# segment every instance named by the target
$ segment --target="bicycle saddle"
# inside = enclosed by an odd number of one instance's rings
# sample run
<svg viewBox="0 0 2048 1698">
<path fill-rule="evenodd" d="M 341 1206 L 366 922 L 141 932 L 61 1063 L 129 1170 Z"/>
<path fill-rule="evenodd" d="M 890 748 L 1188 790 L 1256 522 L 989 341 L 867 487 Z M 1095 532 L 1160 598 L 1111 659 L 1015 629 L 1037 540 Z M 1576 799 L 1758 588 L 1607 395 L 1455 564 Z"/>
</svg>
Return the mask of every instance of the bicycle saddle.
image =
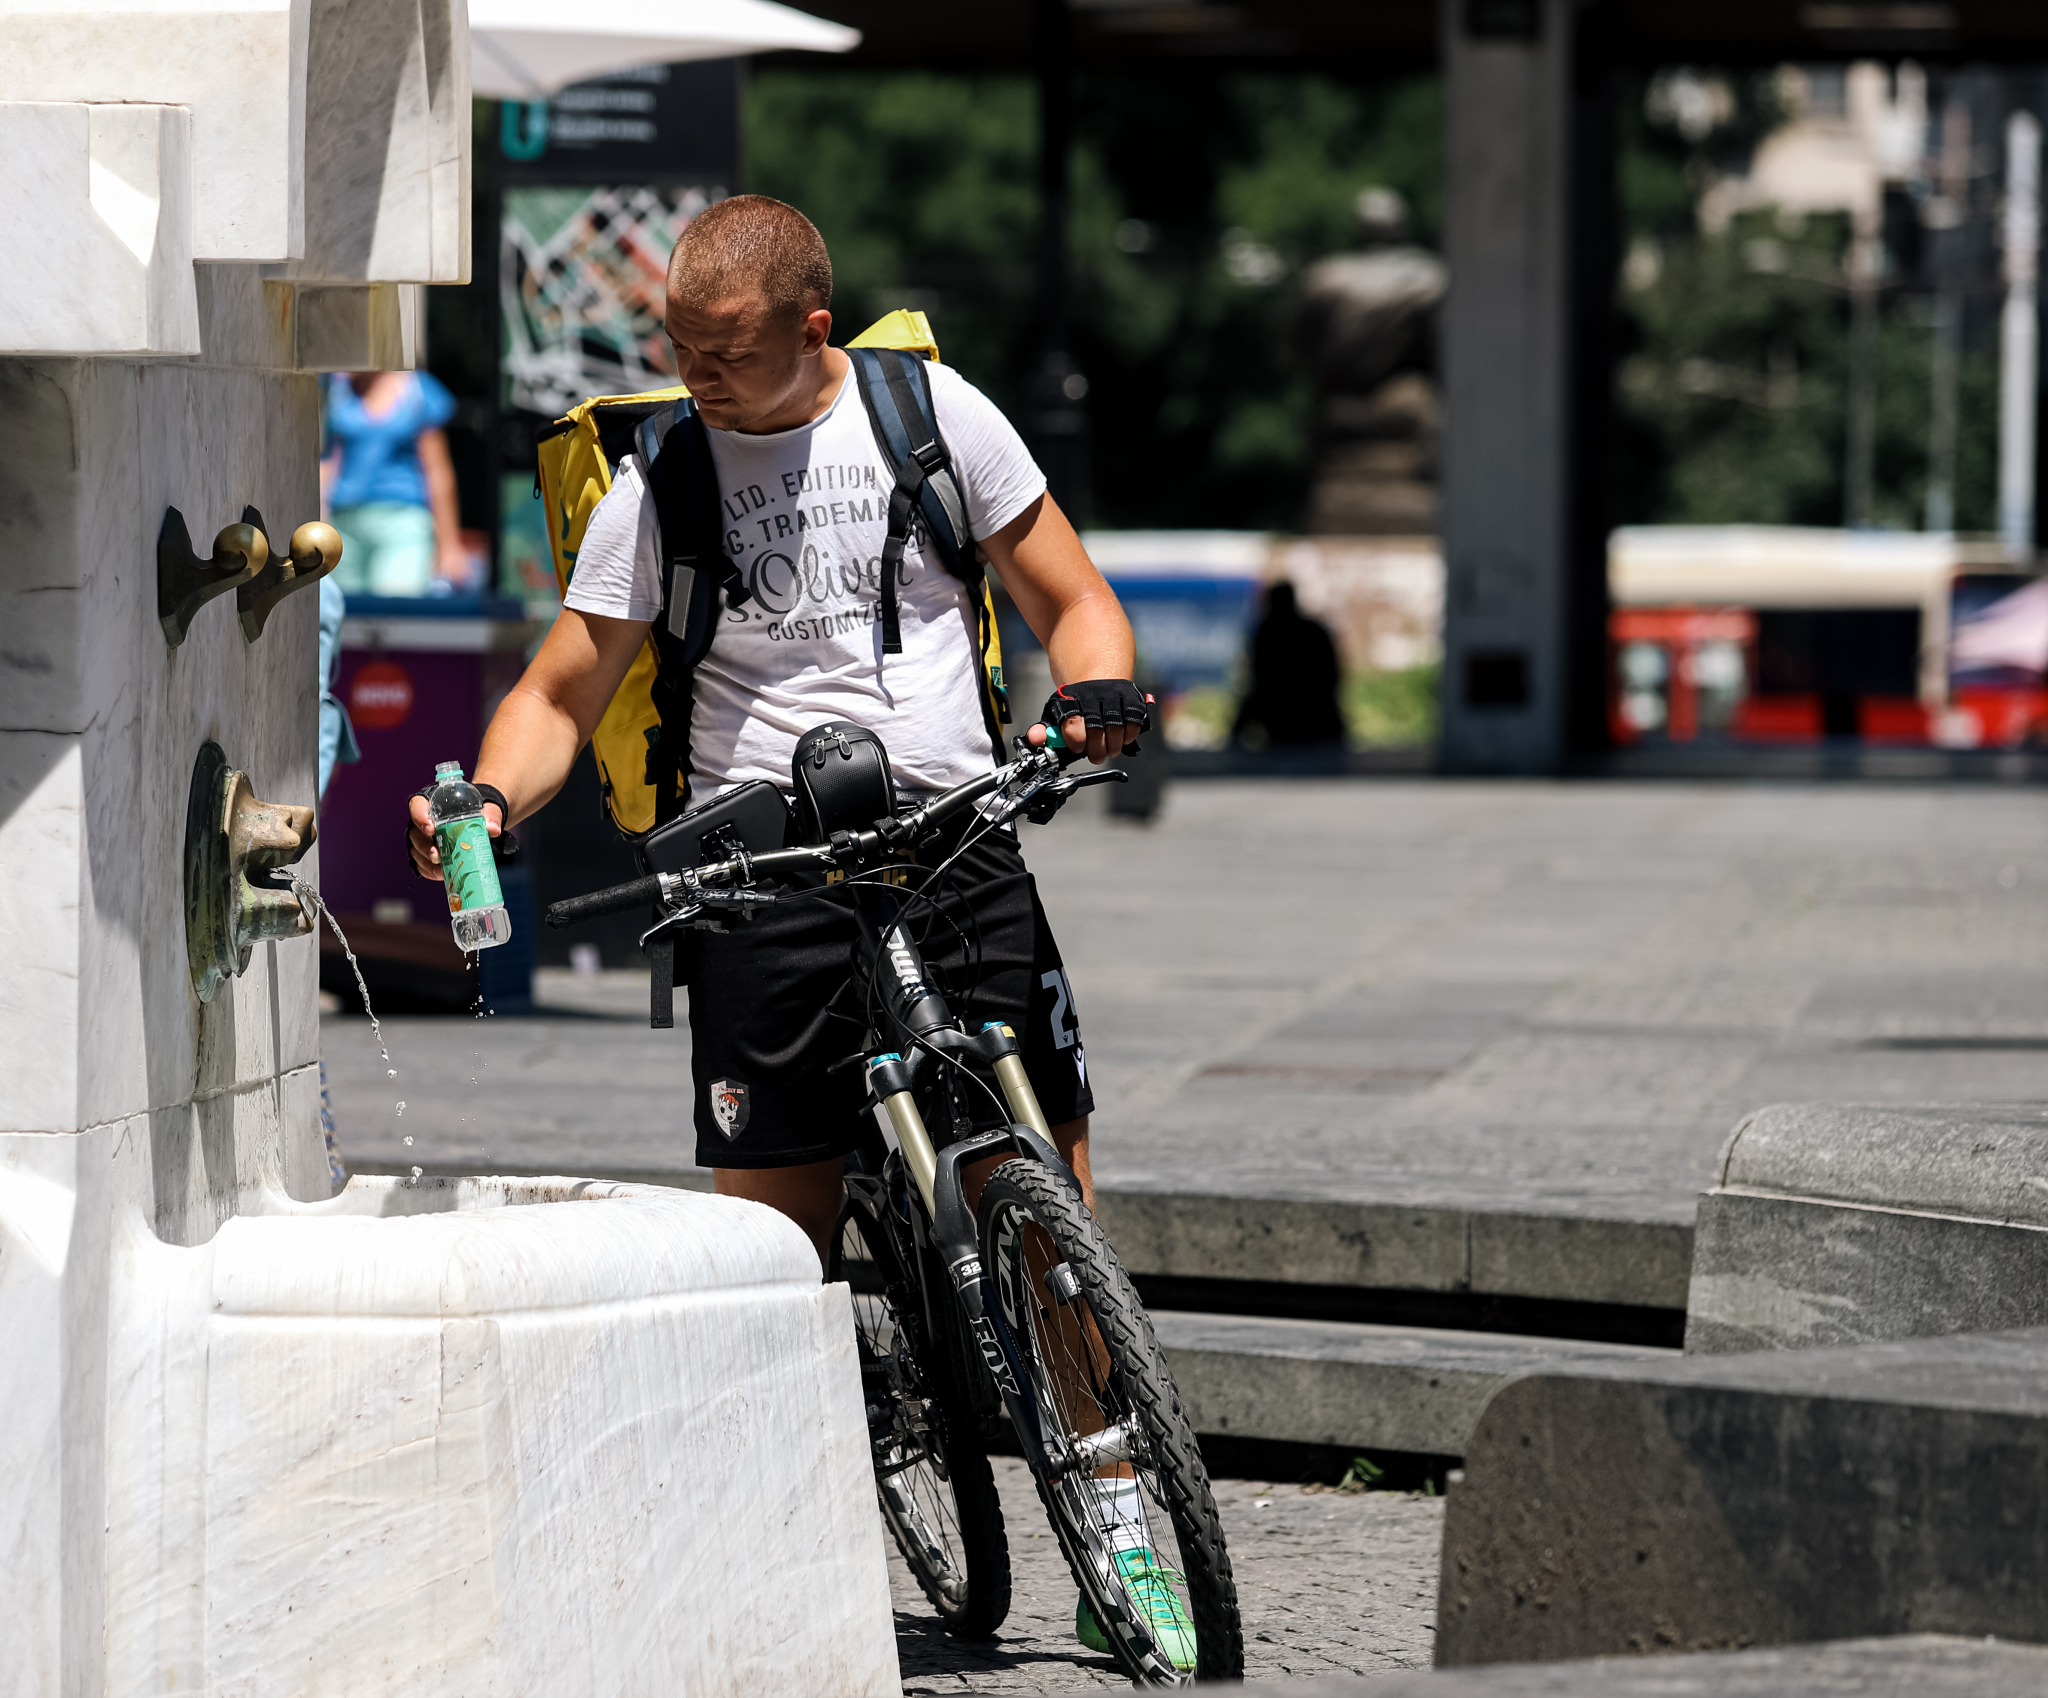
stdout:
<svg viewBox="0 0 2048 1698">
<path fill-rule="evenodd" d="M 798 841 L 808 845 L 825 845 L 835 831 L 864 831 L 895 810 L 894 788 L 886 747 L 872 731 L 850 722 L 832 721 L 808 730 L 797 742 L 792 763 Z"/>
</svg>

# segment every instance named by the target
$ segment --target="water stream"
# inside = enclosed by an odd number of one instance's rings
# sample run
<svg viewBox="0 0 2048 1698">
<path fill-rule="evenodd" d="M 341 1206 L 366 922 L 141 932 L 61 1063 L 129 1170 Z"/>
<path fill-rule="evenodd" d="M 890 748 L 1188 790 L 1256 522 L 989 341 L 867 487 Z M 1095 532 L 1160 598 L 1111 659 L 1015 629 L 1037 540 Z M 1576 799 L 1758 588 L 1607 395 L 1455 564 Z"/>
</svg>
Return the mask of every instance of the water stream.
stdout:
<svg viewBox="0 0 2048 1698">
<path fill-rule="evenodd" d="M 354 975 L 365 1012 L 370 1021 L 375 1039 L 387 1068 L 387 1077 L 395 1079 L 397 1075 L 382 1035 L 381 1025 L 374 1011 L 359 962 L 343 931 L 315 887 L 288 866 L 275 869 L 275 875 L 291 886 L 303 907 L 309 902 L 333 932 Z M 408 1183 L 416 1184 L 424 1171 L 419 1165 L 413 1165 Z M 396 1115 L 402 1117 L 407 1103 L 401 1099 L 396 1102 Z M 403 1141 L 409 1149 L 415 1141 L 407 1135 Z"/>
</svg>

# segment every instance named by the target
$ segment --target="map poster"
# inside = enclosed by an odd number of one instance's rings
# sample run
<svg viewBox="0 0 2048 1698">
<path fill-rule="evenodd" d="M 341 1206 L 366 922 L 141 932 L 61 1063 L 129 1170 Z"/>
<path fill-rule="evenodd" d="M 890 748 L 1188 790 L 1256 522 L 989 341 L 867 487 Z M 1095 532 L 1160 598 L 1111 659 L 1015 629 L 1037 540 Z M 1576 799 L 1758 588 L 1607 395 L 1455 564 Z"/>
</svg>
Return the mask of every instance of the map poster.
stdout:
<svg viewBox="0 0 2048 1698">
<path fill-rule="evenodd" d="M 650 187 L 520 185 L 504 189 L 501 225 L 501 288 L 505 401 L 514 410 L 553 418 L 591 395 L 634 393 L 674 382 L 673 365 L 663 326 L 666 271 L 672 247 L 689 221 L 726 192 L 721 185 Z"/>
<path fill-rule="evenodd" d="M 740 65 L 728 60 L 632 67 L 564 89 L 546 100 L 500 102 L 495 115 L 499 219 L 498 312 L 499 324 L 500 582 L 535 605 L 553 598 L 554 587 L 543 516 L 533 498 L 532 431 L 590 395 L 636 393 L 675 381 L 663 325 L 666 267 L 673 245 L 690 220 L 736 185 L 739 171 Z"/>
</svg>

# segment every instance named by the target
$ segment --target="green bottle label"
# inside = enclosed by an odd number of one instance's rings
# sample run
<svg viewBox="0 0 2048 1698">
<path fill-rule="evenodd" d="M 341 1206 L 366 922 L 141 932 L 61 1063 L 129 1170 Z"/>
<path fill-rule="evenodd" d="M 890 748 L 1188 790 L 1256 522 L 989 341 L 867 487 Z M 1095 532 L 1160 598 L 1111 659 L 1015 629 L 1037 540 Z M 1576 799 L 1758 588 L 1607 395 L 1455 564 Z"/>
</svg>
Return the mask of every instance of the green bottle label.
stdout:
<svg viewBox="0 0 2048 1698">
<path fill-rule="evenodd" d="M 448 821 L 437 827 L 436 833 L 451 914 L 497 905 L 503 900 L 487 826 L 479 815 Z"/>
</svg>

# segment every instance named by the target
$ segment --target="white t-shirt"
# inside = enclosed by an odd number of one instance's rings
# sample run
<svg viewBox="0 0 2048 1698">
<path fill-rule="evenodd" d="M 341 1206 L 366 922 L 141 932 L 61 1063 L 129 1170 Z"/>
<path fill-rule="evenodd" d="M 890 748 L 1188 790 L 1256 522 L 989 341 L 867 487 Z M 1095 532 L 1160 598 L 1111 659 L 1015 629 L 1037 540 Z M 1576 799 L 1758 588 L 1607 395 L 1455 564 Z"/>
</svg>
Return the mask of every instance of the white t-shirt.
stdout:
<svg viewBox="0 0 2048 1698">
<path fill-rule="evenodd" d="M 993 762 L 981 699 L 976 610 L 965 587 L 925 552 L 923 524 L 914 524 L 899 573 L 900 655 L 883 656 L 879 576 L 892 480 L 850 370 L 829 410 L 805 426 L 758 436 L 711 428 L 708 434 L 724 510 L 725 547 L 753 595 L 737 609 L 725 609 L 709 650 L 694 672 L 691 802 L 699 805 L 727 787 L 760 778 L 788 787 L 795 742 L 808 729 L 833 718 L 861 724 L 882 737 L 898 784 L 923 791 L 948 788 L 990 770 Z M 970 533 L 978 541 L 1007 525 L 1046 489 L 1046 481 L 1015 429 L 988 399 L 949 367 L 928 367 L 936 416 L 964 495 Z M 580 612 L 650 622 L 662 612 L 656 514 L 638 454 L 630 455 L 587 525 L 564 604 Z"/>
</svg>

